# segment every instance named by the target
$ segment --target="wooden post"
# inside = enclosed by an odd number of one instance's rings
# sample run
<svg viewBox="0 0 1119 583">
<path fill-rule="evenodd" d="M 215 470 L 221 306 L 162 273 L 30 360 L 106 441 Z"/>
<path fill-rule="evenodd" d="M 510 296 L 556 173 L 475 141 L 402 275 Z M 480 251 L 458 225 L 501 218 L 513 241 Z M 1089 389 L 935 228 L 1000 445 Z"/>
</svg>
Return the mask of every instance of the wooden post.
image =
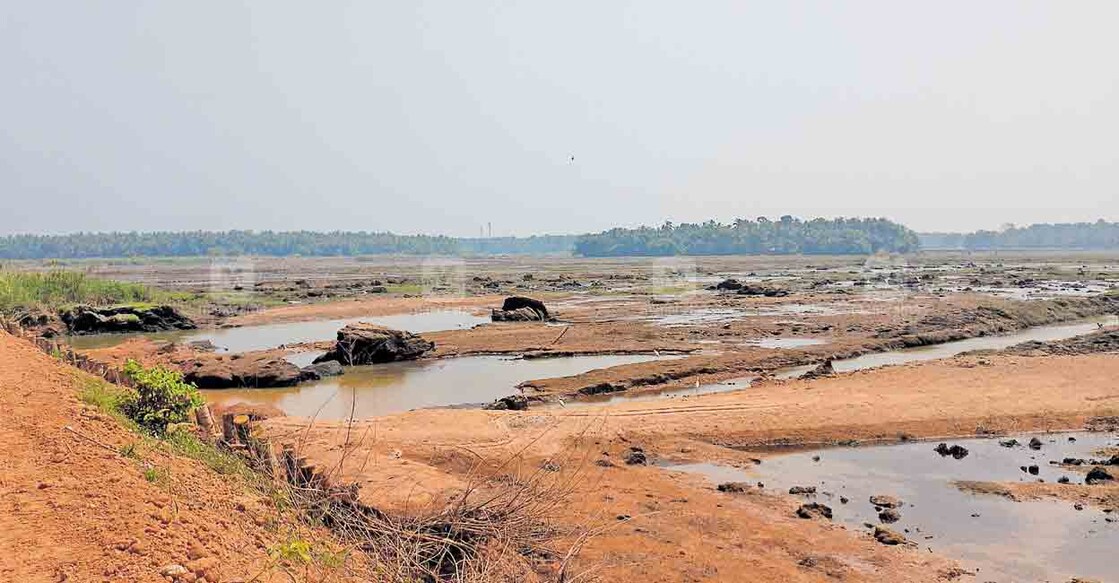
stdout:
<svg viewBox="0 0 1119 583">
<path fill-rule="evenodd" d="M 223 440 L 228 444 L 233 444 L 236 439 L 235 427 L 233 422 L 234 414 L 230 413 L 227 413 L 222 415 L 222 432 Z"/>
</svg>

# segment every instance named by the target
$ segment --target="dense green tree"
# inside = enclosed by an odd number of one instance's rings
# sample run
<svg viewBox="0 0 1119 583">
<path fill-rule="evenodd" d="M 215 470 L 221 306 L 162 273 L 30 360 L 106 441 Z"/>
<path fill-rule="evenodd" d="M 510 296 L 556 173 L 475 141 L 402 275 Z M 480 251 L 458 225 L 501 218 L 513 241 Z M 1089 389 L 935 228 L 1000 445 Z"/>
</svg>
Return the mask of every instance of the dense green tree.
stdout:
<svg viewBox="0 0 1119 583">
<path fill-rule="evenodd" d="M 740 218 L 729 224 L 710 221 L 700 224 L 678 224 L 666 223 L 659 228 L 643 227 L 632 229 L 615 228 L 601 233 L 581 236 L 575 243 L 575 254 L 586 256 L 655 256 L 680 255 L 784 254 L 866 254 L 878 252 L 909 252 L 917 249 L 917 235 L 903 226 L 885 219 L 861 218 L 815 219 L 806 221 L 787 215 L 775 221 L 760 216 L 756 221 Z"/>
</svg>

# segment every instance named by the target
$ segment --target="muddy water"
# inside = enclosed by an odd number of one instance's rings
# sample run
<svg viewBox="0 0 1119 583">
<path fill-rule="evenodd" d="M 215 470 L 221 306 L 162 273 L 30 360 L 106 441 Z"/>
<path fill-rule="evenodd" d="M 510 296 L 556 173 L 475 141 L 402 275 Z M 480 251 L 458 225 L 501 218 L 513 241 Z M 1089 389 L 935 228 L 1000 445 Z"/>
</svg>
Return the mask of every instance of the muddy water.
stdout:
<svg viewBox="0 0 1119 583">
<path fill-rule="evenodd" d="M 210 402 L 220 404 L 249 403 L 275 406 L 289 415 L 335 420 L 348 419 L 352 403 L 356 417 L 364 418 L 406 411 L 410 409 L 488 403 L 498 398 L 517 393 L 516 385 L 527 380 L 575 375 L 595 369 L 658 359 L 650 355 L 605 355 L 539 359 L 522 359 L 494 356 L 463 357 L 423 361 L 401 362 L 370 366 L 348 367 L 342 376 L 288 388 L 202 391 Z"/>
<path fill-rule="evenodd" d="M 488 317 L 477 316 L 465 311 L 445 310 L 436 311 L 345 319 L 272 324 L 223 329 L 200 330 L 142 335 L 98 335 L 72 338 L 71 343 L 77 349 L 101 348 L 114 346 L 129 338 L 143 336 L 156 340 L 181 342 L 210 341 L 221 350 L 234 353 L 273 348 L 286 344 L 321 341 L 334 339 L 338 330 L 347 325 L 358 322 L 368 322 L 416 333 L 469 328 L 489 321 Z"/>
<path fill-rule="evenodd" d="M 1065 475 L 1075 484 L 1083 483 L 1083 474 L 1049 465 L 1049 461 L 1072 457 L 1091 457 L 1099 448 L 1119 442 L 1113 435 L 1083 433 L 1042 435 L 1043 447 L 1037 452 L 1024 447 L 1030 436 L 1016 438 L 1022 445 L 1013 448 L 1001 447 L 996 439 L 946 440 L 967 447 L 970 455 L 960 460 L 938 455 L 933 449 L 937 443 L 917 442 L 899 445 L 817 450 L 768 458 L 762 464 L 745 469 L 709 464 L 670 465 L 672 470 L 701 474 L 714 483 L 733 481 L 764 484 L 764 491 L 785 495 L 791 486 L 816 486 L 818 495 L 796 497 L 829 505 L 834 511 L 834 520 L 854 530 L 867 530 L 863 523 L 879 524 L 878 512 L 869 501 L 871 495 L 890 495 L 902 499 L 901 520 L 888 526 L 918 545 L 959 561 L 962 567 L 977 572 L 977 581 L 1021 582 L 1026 581 L 1066 581 L 1075 576 L 1111 581 L 1119 580 L 1119 564 L 1113 556 L 1119 546 L 1119 522 L 1107 522 L 1108 514 L 1089 506 L 1078 512 L 1071 502 L 1048 500 L 1017 502 L 996 495 L 971 493 L 956 486 L 959 481 L 1052 482 Z M 1019 468 L 1037 464 L 1041 474 L 1033 477 Z"/>
</svg>

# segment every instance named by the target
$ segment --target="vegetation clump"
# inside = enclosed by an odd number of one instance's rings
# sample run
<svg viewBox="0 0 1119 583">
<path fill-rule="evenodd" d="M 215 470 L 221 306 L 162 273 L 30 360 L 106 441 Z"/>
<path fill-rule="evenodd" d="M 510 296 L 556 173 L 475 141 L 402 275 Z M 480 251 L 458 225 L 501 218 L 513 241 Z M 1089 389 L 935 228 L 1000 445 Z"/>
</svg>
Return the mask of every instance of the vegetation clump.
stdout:
<svg viewBox="0 0 1119 583">
<path fill-rule="evenodd" d="M 170 424 L 189 422 L 191 413 L 202 404 L 203 400 L 195 385 L 184 382 L 181 372 L 161 367 L 146 368 L 136 361 L 129 359 L 124 366 L 124 372 L 134 384 L 135 389 L 122 395 L 119 405 L 121 411 L 142 427 L 157 434 L 163 434 Z"/>
<path fill-rule="evenodd" d="M 151 302 L 156 294 L 146 285 L 95 278 L 78 271 L 56 270 L 45 272 L 24 272 L 0 270 L 0 312 L 9 313 L 19 309 L 54 309 L 77 304 L 106 305 Z"/>
</svg>

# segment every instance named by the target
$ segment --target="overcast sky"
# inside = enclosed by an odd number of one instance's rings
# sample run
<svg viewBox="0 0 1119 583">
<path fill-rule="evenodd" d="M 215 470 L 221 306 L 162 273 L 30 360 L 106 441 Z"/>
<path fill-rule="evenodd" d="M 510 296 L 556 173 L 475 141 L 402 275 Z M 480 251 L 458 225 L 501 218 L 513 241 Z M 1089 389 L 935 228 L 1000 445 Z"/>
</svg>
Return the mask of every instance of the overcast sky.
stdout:
<svg viewBox="0 0 1119 583">
<path fill-rule="evenodd" d="M 967 230 L 1019 223 L 1119 218 L 1119 2 L 1003 1 L 936 2 L 550 1 L 207 1 L 173 2 L 15 0 L 0 3 L 0 233 L 126 230 L 245 229 L 377 230 L 474 236 L 489 221 L 495 234 L 568 233 L 635 225 L 759 216 L 887 216 L 919 230 Z"/>
</svg>

